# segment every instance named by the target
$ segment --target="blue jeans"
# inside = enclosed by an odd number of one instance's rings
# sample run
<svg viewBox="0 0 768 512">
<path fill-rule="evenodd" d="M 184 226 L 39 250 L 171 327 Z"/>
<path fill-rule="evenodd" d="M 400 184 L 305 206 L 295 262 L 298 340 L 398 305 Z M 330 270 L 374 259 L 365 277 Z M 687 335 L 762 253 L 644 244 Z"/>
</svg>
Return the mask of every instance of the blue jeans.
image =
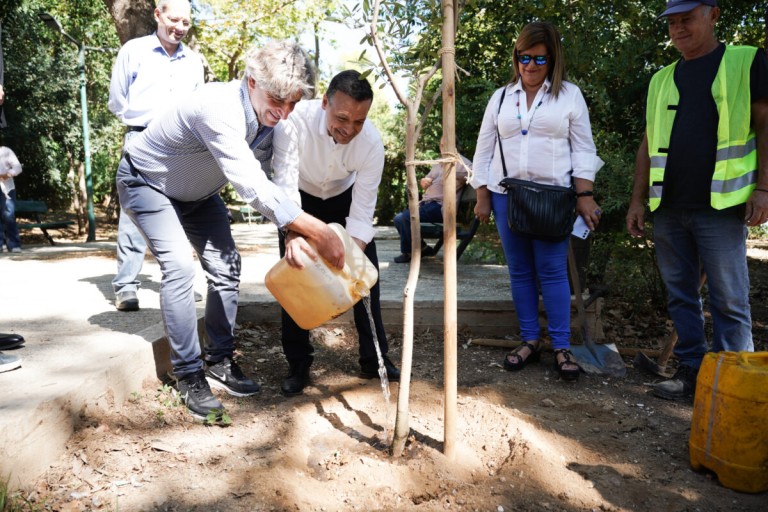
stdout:
<svg viewBox="0 0 768 512">
<path fill-rule="evenodd" d="M 519 323 L 523 341 L 531 342 L 540 339 L 539 310 L 539 290 L 540 288 L 547 319 L 548 333 L 551 339 L 553 349 L 570 348 L 570 314 L 571 302 L 570 287 L 567 274 L 567 261 L 568 239 L 558 242 L 551 242 L 518 235 L 509 228 L 507 218 L 507 195 L 491 192 L 492 208 L 510 274 L 512 296 Z"/>
<path fill-rule="evenodd" d="M 694 210 L 677 210 L 661 207 L 653 215 L 653 234 L 659 268 L 668 292 L 668 311 L 679 337 L 674 352 L 680 363 L 698 369 L 707 350 L 702 302 L 699 290 L 701 266 L 706 274 L 713 328 L 712 351 L 754 351 L 749 300 L 749 279 L 746 256 L 746 243 L 747 229 L 744 221 L 743 208 L 737 207 L 720 210 L 710 208 Z"/>
<path fill-rule="evenodd" d="M 400 238 L 400 249 L 402 254 L 411 254 L 412 250 L 412 243 L 410 219 L 410 211 L 407 209 L 395 216 L 393 223 L 399 234 Z M 442 208 L 441 203 L 434 201 L 419 204 L 419 212 L 420 222 L 428 222 L 443 223 Z"/>
<path fill-rule="evenodd" d="M 122 206 L 148 242 L 148 247 L 161 268 L 160 302 L 161 312 L 171 351 L 171 360 L 175 375 L 181 377 L 202 369 L 201 351 L 197 328 L 197 319 L 193 285 L 196 265 L 190 247 L 190 243 L 196 253 L 206 275 L 208 286 L 205 314 L 205 325 L 208 341 L 205 351 L 205 360 L 215 363 L 234 354 L 234 330 L 238 303 L 241 263 L 231 232 L 225 204 L 218 194 L 199 201 L 182 202 L 171 199 L 147 185 L 143 177 L 130 166 L 124 156 L 121 160 L 117 174 L 117 186 Z"/>
<path fill-rule="evenodd" d="M 131 219 L 121 207 L 118 226 L 116 255 L 117 259 L 117 272 L 112 281 L 113 290 L 116 294 L 129 291 L 136 292 L 140 286 L 138 276 L 142 268 L 147 248 L 147 244 L 141 233 Z M 127 146 L 129 141 L 140 132 L 130 131 L 125 135 L 123 148 Z"/>
<path fill-rule="evenodd" d="M 7 244 L 8 250 L 21 247 L 21 243 L 17 224 L 15 218 L 15 212 L 16 190 L 12 189 L 7 198 L 4 193 L 0 192 L 0 251 L 3 251 L 3 246 Z"/>
</svg>

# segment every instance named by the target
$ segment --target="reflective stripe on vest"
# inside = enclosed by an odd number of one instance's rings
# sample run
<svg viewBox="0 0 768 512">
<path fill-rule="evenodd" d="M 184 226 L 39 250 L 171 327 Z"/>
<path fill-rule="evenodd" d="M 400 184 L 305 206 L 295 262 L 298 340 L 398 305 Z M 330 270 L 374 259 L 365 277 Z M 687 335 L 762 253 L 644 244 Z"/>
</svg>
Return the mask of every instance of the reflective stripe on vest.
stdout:
<svg viewBox="0 0 768 512">
<path fill-rule="evenodd" d="M 712 85 L 712 94 L 716 104 L 719 118 L 717 134 L 716 162 L 710 189 L 711 206 L 717 210 L 746 202 L 755 186 L 757 175 L 757 157 L 755 133 L 751 127 L 750 82 L 750 70 L 757 48 L 745 46 L 726 46 L 725 52 Z M 649 204 L 652 211 L 660 205 L 663 190 L 663 184 L 671 131 L 679 98 L 679 93 L 674 83 L 675 63 L 664 68 L 655 74 L 649 86 L 646 120 L 649 154 L 651 163 L 649 189 Z"/>
</svg>

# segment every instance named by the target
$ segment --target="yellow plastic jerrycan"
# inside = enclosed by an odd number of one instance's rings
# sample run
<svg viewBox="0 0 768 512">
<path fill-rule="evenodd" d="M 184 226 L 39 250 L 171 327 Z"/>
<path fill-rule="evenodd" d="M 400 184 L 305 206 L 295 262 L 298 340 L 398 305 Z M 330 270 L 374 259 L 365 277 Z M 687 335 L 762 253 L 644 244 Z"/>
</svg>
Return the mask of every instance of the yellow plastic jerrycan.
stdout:
<svg viewBox="0 0 768 512">
<path fill-rule="evenodd" d="M 768 352 L 721 352 L 706 354 L 698 374 L 689 446 L 690 458 L 693 469 L 707 468 L 716 473 L 721 485 L 738 491 L 756 493 L 768 490 L 768 405 Z"/>
<path fill-rule="evenodd" d="M 343 269 L 339 270 L 332 267 L 320 256 L 313 262 L 306 253 L 301 255 L 304 268 L 298 269 L 290 266 L 283 258 L 269 270 L 265 277 L 266 287 L 296 323 L 303 329 L 312 329 L 342 314 L 354 306 L 362 297 L 367 296 L 379 277 L 375 267 L 341 225 L 331 222 L 329 226 L 343 242 L 345 253 L 345 263 Z"/>
</svg>

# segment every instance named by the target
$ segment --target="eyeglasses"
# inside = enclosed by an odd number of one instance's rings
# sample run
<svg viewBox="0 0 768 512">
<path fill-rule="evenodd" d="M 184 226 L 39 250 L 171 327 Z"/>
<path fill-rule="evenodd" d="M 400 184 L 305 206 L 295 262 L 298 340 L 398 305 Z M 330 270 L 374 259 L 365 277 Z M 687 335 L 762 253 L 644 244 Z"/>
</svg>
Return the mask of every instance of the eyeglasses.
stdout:
<svg viewBox="0 0 768 512">
<path fill-rule="evenodd" d="M 518 54 L 518 61 L 523 65 L 527 65 L 532 61 L 538 66 L 542 66 L 547 64 L 549 60 L 549 55 L 538 55 L 534 56 L 530 55 L 522 55 Z"/>
</svg>

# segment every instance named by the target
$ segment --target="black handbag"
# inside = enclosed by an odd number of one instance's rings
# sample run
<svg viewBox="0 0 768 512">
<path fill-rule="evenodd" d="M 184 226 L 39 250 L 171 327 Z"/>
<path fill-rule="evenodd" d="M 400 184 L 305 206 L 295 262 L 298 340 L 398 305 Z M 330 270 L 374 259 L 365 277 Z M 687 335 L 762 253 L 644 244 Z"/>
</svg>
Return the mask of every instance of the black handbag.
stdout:
<svg viewBox="0 0 768 512">
<path fill-rule="evenodd" d="M 504 177 L 499 185 L 506 190 L 507 198 L 507 218 L 510 229 L 519 234 L 549 241 L 559 241 L 565 239 L 572 232 L 574 223 L 576 219 L 576 210 L 577 197 L 573 187 L 541 184 L 531 181 L 508 177 L 500 135 L 497 122 L 497 138 Z M 504 99 L 504 93 L 502 92 L 499 108 L 499 112 Z"/>
</svg>

